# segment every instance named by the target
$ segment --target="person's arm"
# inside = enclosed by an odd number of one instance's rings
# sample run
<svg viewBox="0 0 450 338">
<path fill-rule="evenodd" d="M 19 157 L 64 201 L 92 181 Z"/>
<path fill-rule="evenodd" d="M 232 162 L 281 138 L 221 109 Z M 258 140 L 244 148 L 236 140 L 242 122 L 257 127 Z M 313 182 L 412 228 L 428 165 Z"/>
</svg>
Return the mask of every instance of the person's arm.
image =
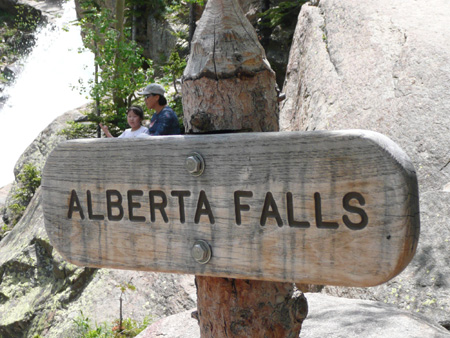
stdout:
<svg viewBox="0 0 450 338">
<path fill-rule="evenodd" d="M 100 122 L 99 124 L 100 128 L 101 128 L 105 135 L 109 138 L 113 138 L 112 134 L 109 131 L 108 127 L 103 125 Z"/>
</svg>

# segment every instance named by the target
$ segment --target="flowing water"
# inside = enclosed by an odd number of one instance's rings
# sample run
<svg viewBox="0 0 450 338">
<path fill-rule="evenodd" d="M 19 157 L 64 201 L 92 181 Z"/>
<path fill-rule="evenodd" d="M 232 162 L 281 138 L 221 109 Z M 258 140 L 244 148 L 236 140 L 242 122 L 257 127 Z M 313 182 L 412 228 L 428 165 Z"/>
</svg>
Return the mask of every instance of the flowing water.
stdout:
<svg viewBox="0 0 450 338">
<path fill-rule="evenodd" d="M 26 148 L 49 123 L 65 112 L 78 107 L 87 102 L 87 98 L 71 87 L 77 85 L 80 78 L 86 81 L 93 76 L 93 55 L 89 52 L 79 53 L 78 49 L 82 46 L 80 28 L 72 24 L 76 18 L 75 8 L 73 0 L 62 5 L 61 16 L 52 24 L 48 24 L 38 32 L 36 45 L 31 53 L 23 61 L 24 67 L 13 85 L 7 89 L 8 98 L 4 106 L 0 111 L 0 188 L 14 180 L 13 169 L 17 160 Z"/>
</svg>

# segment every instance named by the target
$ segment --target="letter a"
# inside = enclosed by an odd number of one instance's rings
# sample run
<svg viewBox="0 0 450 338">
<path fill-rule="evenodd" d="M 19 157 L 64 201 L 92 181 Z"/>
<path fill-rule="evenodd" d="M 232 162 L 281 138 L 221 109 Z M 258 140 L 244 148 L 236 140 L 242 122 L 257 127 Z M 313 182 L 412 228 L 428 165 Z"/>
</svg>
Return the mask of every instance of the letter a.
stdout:
<svg viewBox="0 0 450 338">
<path fill-rule="evenodd" d="M 76 211 L 80 213 L 81 220 L 82 219 L 84 219 L 84 214 L 79 200 L 77 194 L 75 190 L 72 190 L 69 203 L 68 218 L 68 219 L 72 219 L 73 212 Z"/>
<path fill-rule="evenodd" d="M 214 218 L 209 201 L 208 200 L 205 191 L 200 191 L 197 207 L 194 219 L 195 224 L 199 224 L 200 216 L 203 215 L 207 215 L 209 218 L 210 224 L 214 224 L 215 222 Z M 205 206 L 205 208 L 202 207 Z"/>
<path fill-rule="evenodd" d="M 283 227 L 283 223 L 276 203 L 271 192 L 267 192 L 262 212 L 261 216 L 260 223 L 261 226 L 265 226 L 268 217 L 275 218 L 279 227 Z M 268 211 L 270 207 L 271 211 Z"/>
</svg>

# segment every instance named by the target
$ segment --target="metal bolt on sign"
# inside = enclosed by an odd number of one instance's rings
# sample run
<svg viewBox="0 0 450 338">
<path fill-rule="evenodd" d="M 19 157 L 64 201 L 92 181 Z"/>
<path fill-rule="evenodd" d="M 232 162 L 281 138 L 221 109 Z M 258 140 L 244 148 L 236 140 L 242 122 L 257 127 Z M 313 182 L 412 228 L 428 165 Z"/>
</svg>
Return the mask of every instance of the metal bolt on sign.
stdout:
<svg viewBox="0 0 450 338">
<path fill-rule="evenodd" d="M 190 174 L 194 176 L 199 176 L 204 172 L 205 164 L 204 160 L 201 154 L 200 154 L 196 152 L 191 152 L 188 156 L 185 161 L 185 167 Z"/>
<path fill-rule="evenodd" d="M 200 264 L 204 264 L 208 263 L 212 255 L 211 249 L 209 245 L 206 241 L 202 240 L 197 240 L 191 250 L 192 257 Z"/>
</svg>

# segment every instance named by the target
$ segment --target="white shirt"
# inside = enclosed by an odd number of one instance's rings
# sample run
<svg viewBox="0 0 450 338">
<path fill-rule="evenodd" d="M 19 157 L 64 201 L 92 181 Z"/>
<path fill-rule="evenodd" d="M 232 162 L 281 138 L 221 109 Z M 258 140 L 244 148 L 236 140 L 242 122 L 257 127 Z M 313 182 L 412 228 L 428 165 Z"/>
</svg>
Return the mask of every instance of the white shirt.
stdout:
<svg viewBox="0 0 450 338">
<path fill-rule="evenodd" d="M 145 128 L 147 127 L 141 126 L 138 130 L 134 131 L 131 130 L 131 128 L 125 130 L 119 137 L 120 138 L 135 138 L 139 136 L 140 134 L 147 133 L 145 132 L 149 129 Z"/>
</svg>

